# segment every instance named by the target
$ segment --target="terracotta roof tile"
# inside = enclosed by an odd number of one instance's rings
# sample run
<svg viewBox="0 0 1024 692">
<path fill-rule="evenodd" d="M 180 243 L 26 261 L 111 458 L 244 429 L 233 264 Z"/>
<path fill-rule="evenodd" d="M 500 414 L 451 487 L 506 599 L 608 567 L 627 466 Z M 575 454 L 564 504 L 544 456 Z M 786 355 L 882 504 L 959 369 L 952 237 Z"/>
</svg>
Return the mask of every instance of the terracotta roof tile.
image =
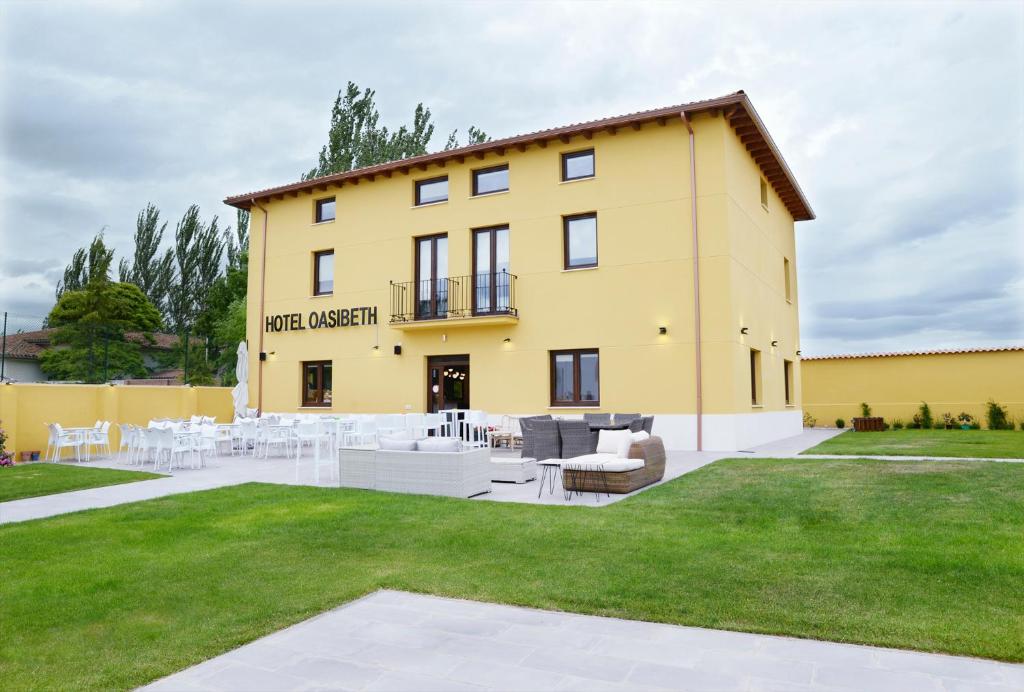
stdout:
<svg viewBox="0 0 1024 692">
<path fill-rule="evenodd" d="M 29 332 L 23 332 L 7 335 L 6 346 L 6 357 L 14 359 L 38 359 L 40 353 L 50 346 L 50 338 L 56 328 L 48 328 Z M 162 333 L 151 333 L 152 341 L 144 333 L 130 332 L 125 335 L 128 340 L 139 344 L 145 348 L 157 350 L 170 350 L 177 346 L 179 339 L 177 335 Z"/>
</svg>

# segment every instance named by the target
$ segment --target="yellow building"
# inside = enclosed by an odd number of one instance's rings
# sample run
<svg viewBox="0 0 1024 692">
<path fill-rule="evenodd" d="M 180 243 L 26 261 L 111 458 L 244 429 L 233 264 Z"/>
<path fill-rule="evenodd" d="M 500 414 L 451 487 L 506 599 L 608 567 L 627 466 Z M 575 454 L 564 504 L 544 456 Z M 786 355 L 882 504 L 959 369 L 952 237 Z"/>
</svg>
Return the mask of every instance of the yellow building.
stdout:
<svg viewBox="0 0 1024 692">
<path fill-rule="evenodd" d="M 801 412 L 794 221 L 814 219 L 813 212 L 745 93 L 563 127 L 374 166 L 228 198 L 226 204 L 252 211 L 249 286 L 250 400 L 264 411 L 411 412 L 473 407 L 495 416 L 546 413 L 576 415 L 592 411 L 655 414 L 655 429 L 672 449 L 738 449 L 800 432 Z"/>
</svg>

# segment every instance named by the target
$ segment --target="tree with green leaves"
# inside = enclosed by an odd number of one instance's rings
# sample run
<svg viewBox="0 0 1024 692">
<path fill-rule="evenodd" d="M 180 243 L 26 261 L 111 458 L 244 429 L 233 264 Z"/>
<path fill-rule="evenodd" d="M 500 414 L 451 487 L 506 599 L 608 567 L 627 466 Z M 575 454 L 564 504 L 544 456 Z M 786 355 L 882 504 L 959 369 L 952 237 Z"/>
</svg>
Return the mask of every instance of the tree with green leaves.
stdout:
<svg viewBox="0 0 1024 692">
<path fill-rule="evenodd" d="M 444 149 L 446 151 L 458 148 L 462 146 L 468 146 L 485 142 L 490 141 L 490 137 L 482 130 L 471 125 L 468 129 L 467 141 L 465 145 L 459 143 L 458 136 L 458 130 L 453 130 L 450 134 Z"/>
<path fill-rule="evenodd" d="M 248 210 L 239 209 L 237 212 L 235 232 L 233 235 L 229 227 L 224 233 L 224 245 L 227 257 L 227 268 L 240 268 L 242 261 L 242 256 L 248 254 L 249 240 L 248 234 L 250 214 Z"/>
<path fill-rule="evenodd" d="M 369 88 L 362 90 L 350 80 L 344 90 L 339 91 L 332 109 L 328 140 L 320 152 L 318 165 L 301 176 L 305 180 L 372 165 L 426 154 L 434 131 L 430 110 L 420 103 L 416 106 L 411 126 L 403 125 L 393 131 L 379 124 L 380 115 L 375 104 L 375 91 Z M 477 128 L 469 127 L 470 144 L 488 140 L 486 134 Z M 449 148 L 457 147 L 457 131 L 453 131 L 448 140 Z"/>
<path fill-rule="evenodd" d="M 84 289 L 93 277 L 108 277 L 114 254 L 113 250 L 106 247 L 103 238 L 103 230 L 96 235 L 88 248 L 80 248 L 74 254 L 71 262 L 65 269 L 63 277 L 58 283 L 56 293 L 58 300 L 66 291 L 79 291 Z"/>
<path fill-rule="evenodd" d="M 159 252 L 168 223 L 160 224 L 160 211 L 150 202 L 137 216 L 134 238 L 134 254 L 131 262 L 124 258 L 120 259 L 119 270 L 120 282 L 130 282 L 139 287 L 147 297 L 164 315 L 167 311 L 168 294 L 174 281 L 174 255 L 170 249 Z"/>
<path fill-rule="evenodd" d="M 146 369 L 138 339 L 147 340 L 152 332 L 160 329 L 162 325 L 160 313 L 137 286 L 131 283 L 111 282 L 106 274 L 93 275 L 82 290 L 64 291 L 48 317 L 48 324 L 55 329 L 50 339 L 51 346 L 40 355 L 40 367 L 50 378 L 62 380 L 74 380 L 97 383 L 126 376 L 145 376 Z M 129 331 L 142 336 L 132 340 L 125 338 Z"/>
</svg>

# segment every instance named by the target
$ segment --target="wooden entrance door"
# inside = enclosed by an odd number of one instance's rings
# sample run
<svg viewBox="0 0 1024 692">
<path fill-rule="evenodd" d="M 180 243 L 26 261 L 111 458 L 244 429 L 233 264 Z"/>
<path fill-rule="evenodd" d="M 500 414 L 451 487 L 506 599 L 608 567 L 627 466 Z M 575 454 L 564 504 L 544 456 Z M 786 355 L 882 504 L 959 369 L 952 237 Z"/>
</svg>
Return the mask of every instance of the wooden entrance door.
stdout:
<svg viewBox="0 0 1024 692">
<path fill-rule="evenodd" d="M 468 355 L 455 355 L 453 356 L 433 356 L 428 358 L 427 395 L 427 411 L 433 413 L 451 409 L 470 409 L 470 371 Z"/>
</svg>

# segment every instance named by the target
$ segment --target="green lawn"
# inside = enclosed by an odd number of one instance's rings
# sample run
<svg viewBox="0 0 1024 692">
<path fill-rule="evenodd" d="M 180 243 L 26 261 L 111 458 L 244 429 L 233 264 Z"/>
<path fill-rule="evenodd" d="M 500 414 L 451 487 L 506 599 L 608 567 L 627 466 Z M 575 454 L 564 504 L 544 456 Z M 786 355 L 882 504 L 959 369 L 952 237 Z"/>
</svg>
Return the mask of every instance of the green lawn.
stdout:
<svg viewBox="0 0 1024 692">
<path fill-rule="evenodd" d="M 0 502 L 104 486 L 120 484 L 163 477 L 157 474 L 92 467 L 62 465 L 49 463 L 18 464 L 12 467 L 0 468 Z"/>
<path fill-rule="evenodd" d="M 958 430 L 899 430 L 895 431 L 861 433 L 845 432 L 803 452 L 804 454 L 871 455 L 928 456 L 993 458 L 1024 458 L 1024 431 Z"/>
<path fill-rule="evenodd" d="M 539 506 L 331 489 L 249 484 L 0 527 L 0 676 L 6 688 L 129 688 L 174 672 L 381 587 L 488 601 L 700 626 L 930 650 L 1024 662 L 1024 465 L 980 462 L 901 462 L 743 459 L 721 461 L 607 508 Z"/>
</svg>

